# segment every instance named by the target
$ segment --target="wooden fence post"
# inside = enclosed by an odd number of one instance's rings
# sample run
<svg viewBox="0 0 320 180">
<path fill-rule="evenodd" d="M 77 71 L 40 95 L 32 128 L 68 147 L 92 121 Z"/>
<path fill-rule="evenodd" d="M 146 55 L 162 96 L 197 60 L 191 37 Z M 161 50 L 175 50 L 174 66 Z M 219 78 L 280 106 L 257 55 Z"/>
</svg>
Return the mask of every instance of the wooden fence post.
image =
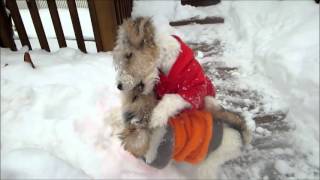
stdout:
<svg viewBox="0 0 320 180">
<path fill-rule="evenodd" d="M 115 5 L 113 0 L 93 0 L 93 2 L 96 12 L 98 24 L 99 31 L 101 36 L 103 51 L 109 51 L 113 49 L 115 43 L 117 27 L 117 22 L 115 9 Z"/>
<path fill-rule="evenodd" d="M 32 50 L 32 48 L 29 40 L 28 37 L 24 24 L 22 20 L 21 15 L 18 8 L 16 0 L 9 0 L 11 1 L 6 1 L 6 5 L 9 10 L 13 20 L 21 42 L 22 46 L 23 46 L 27 45 L 29 48 L 29 50 Z"/>
<path fill-rule="evenodd" d="M 93 31 L 96 44 L 97 52 L 103 51 L 103 47 L 101 37 L 101 33 L 99 27 L 95 5 L 93 1 L 94 0 L 87 0 L 90 15 Z"/>
<path fill-rule="evenodd" d="M 13 37 L 13 34 L 12 25 L 10 21 L 11 20 L 8 16 L 6 12 L 5 5 L 3 1 L 4 0 L 0 0 L 0 45 L 4 47 L 8 47 L 12 50 L 17 50 Z"/>
<path fill-rule="evenodd" d="M 35 0 L 28 0 L 27 3 L 28 8 L 31 16 L 34 27 L 36 31 L 37 36 L 40 44 L 41 48 L 46 50 L 46 51 L 50 52 L 50 50 L 46 35 L 44 30 L 43 26 L 38 9 Z"/>
</svg>

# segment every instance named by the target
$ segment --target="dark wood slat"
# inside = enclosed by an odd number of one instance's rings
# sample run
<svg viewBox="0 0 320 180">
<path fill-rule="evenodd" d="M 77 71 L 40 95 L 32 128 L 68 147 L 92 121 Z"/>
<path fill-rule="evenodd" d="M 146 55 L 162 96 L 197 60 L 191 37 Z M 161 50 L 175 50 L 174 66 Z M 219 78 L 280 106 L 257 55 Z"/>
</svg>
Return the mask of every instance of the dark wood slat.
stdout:
<svg viewBox="0 0 320 180">
<path fill-rule="evenodd" d="M 120 0 L 121 10 L 123 19 L 127 19 L 126 18 L 125 5 L 123 0 L 122 1 Z"/>
<path fill-rule="evenodd" d="M 129 11 L 128 0 L 124 0 L 124 3 L 125 15 L 126 20 L 129 16 Z"/>
<path fill-rule="evenodd" d="M 5 47 L 4 43 L 3 42 L 1 35 L 0 37 L 0 47 Z M 1 29 L 0 28 L 0 30 L 1 30 Z"/>
<path fill-rule="evenodd" d="M 120 24 L 120 17 L 118 11 L 117 0 L 114 0 L 114 7 L 116 16 L 116 20 L 118 25 Z"/>
<path fill-rule="evenodd" d="M 119 12 L 121 20 L 120 18 L 121 25 L 123 23 L 124 17 L 123 13 L 121 0 L 118 0 Z"/>
<path fill-rule="evenodd" d="M 252 119 L 258 124 L 268 123 L 277 121 L 281 121 L 285 119 L 287 115 L 286 113 L 282 112 L 273 112 L 275 113 L 265 114 L 260 114 Z"/>
<path fill-rule="evenodd" d="M 194 23 L 199 24 L 211 24 L 224 23 L 224 18 L 220 17 L 207 17 L 203 19 L 193 18 L 185 20 L 170 22 L 170 25 L 173 26 L 180 26 L 192 24 Z"/>
<path fill-rule="evenodd" d="M 116 0 L 113 0 L 114 4 L 114 8 L 116 17 L 116 21 L 118 25 L 119 23 L 119 16 L 117 12 L 117 4 Z"/>
<path fill-rule="evenodd" d="M 25 27 L 21 18 L 20 11 L 19 13 L 18 7 L 16 1 L 17 0 L 8 0 L 10 1 L 6 1 L 6 4 L 11 13 L 11 15 L 18 33 L 20 41 L 21 41 L 22 46 L 23 46 L 27 45 L 29 48 L 29 50 L 32 50 L 32 48 L 26 32 Z"/>
<path fill-rule="evenodd" d="M 17 50 L 15 43 L 13 39 L 13 35 L 12 24 L 9 17 L 6 12 L 5 6 L 3 0 L 0 0 L 0 45 L 4 47 L 8 47 L 12 50 Z"/>
<path fill-rule="evenodd" d="M 120 0 L 122 9 L 123 19 L 126 19 L 126 13 L 125 4 L 125 0 L 122 0 L 121 2 Z"/>
<path fill-rule="evenodd" d="M 120 1 L 119 0 L 115 0 L 115 5 L 116 9 L 114 10 L 116 10 L 116 14 L 118 18 L 118 25 L 121 25 L 122 24 L 122 20 L 123 18 L 121 12 Z"/>
<path fill-rule="evenodd" d="M 1 46 L 4 47 L 9 48 L 14 51 L 18 50 L 17 49 L 13 38 L 13 34 L 11 30 L 12 28 L 10 24 L 7 20 L 3 13 L 3 11 L 1 11 L 0 16 L 0 30 Z"/>
<path fill-rule="evenodd" d="M 96 43 L 96 47 L 98 52 L 103 51 L 103 48 L 102 41 L 100 33 L 99 26 L 97 18 L 96 10 L 93 0 L 87 0 L 88 4 L 88 6 L 90 14 L 92 25 L 93 30 L 94 34 L 95 41 Z"/>
<path fill-rule="evenodd" d="M 118 8 L 119 12 L 118 12 L 120 15 L 120 22 L 122 25 L 124 18 L 122 11 L 122 7 L 121 0 L 117 0 L 118 2 Z"/>
<path fill-rule="evenodd" d="M 67 0 L 67 4 L 68 4 L 69 11 L 71 18 L 77 42 L 78 47 L 81 51 L 86 53 L 87 52 L 86 49 L 83 36 L 81 27 L 80 23 L 77 9 L 76 5 L 75 0 Z"/>
<path fill-rule="evenodd" d="M 31 15 L 34 26 L 39 40 L 41 48 L 46 50 L 50 52 L 49 44 L 48 43 L 45 32 L 43 28 L 43 27 L 39 13 L 35 0 L 26 0 L 30 14 Z"/>
<path fill-rule="evenodd" d="M 129 0 L 130 3 L 129 4 L 130 9 L 129 10 L 130 15 L 129 13 L 130 18 L 131 16 L 131 15 L 133 8 L 133 0 Z"/>
<path fill-rule="evenodd" d="M 127 0 L 127 12 L 128 10 L 127 14 L 127 18 L 131 17 L 131 2 L 130 1 L 132 0 Z"/>
<path fill-rule="evenodd" d="M 206 6 L 215 5 L 221 2 L 221 0 L 181 0 L 181 4 L 184 5 L 188 4 L 189 5 L 198 7 L 199 6 Z"/>
<path fill-rule="evenodd" d="M 61 24 L 61 23 L 57 9 L 57 6 L 55 0 L 47 0 L 47 2 L 51 17 L 54 28 L 59 45 L 60 48 L 64 47 L 68 47 L 67 46 L 63 30 Z"/>
</svg>

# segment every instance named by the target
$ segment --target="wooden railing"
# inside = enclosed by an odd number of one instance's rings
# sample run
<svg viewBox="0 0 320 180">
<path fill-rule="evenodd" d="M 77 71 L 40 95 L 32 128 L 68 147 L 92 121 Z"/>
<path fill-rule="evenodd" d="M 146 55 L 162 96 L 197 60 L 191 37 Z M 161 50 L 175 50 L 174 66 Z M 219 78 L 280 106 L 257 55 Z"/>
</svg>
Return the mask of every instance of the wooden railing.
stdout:
<svg viewBox="0 0 320 180">
<path fill-rule="evenodd" d="M 126 17 L 130 17 L 132 9 L 133 3 L 133 1 L 131 0 L 115 0 L 115 6 L 116 12 L 119 12 L 115 14 L 117 15 L 116 19 L 117 17 L 117 22 L 118 24 L 122 24 L 124 18 L 125 19 Z"/>
<path fill-rule="evenodd" d="M 112 49 L 114 44 L 117 26 L 123 22 L 123 19 L 130 17 L 134 0 L 87 0 L 88 8 L 89 9 L 97 51 L 107 51 Z M 3 0 L 0 0 L 1 11 L 0 16 L 0 27 L 1 31 L 0 36 L 0 45 L 3 47 L 8 47 L 16 51 L 16 46 L 13 38 L 13 34 L 11 20 L 12 19 L 17 30 L 20 41 L 23 46 L 27 45 L 31 51 L 32 48 L 28 36 L 19 11 L 17 3 L 17 0 L 7 0 L 5 5 Z M 50 52 L 50 48 L 47 39 L 35 0 L 26 0 L 26 1 L 41 48 Z M 79 17 L 75 0 L 67 0 L 67 3 L 78 47 L 83 52 L 87 52 L 79 19 Z M 59 15 L 57 9 L 57 5 L 55 0 L 47 0 L 47 3 L 58 42 L 60 47 L 65 47 L 67 46 Z M 10 14 L 6 14 L 6 8 L 10 9 Z"/>
</svg>

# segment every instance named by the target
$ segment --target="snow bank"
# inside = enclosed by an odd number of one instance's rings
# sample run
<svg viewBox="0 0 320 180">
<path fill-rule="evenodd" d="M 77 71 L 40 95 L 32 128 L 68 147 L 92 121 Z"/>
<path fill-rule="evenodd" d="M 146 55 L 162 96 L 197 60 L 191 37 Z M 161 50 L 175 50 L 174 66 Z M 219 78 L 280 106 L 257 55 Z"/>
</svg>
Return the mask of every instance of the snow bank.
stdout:
<svg viewBox="0 0 320 180">
<path fill-rule="evenodd" d="M 77 169 L 73 168 L 72 166 L 50 154 L 44 151 L 32 149 L 19 149 L 21 150 L 12 151 L 7 155 L 3 157 L 1 165 L 1 171 L 2 169 L 1 177 L 5 179 L 13 178 L 16 179 L 23 179 L 28 178 L 32 179 L 36 177 L 41 179 L 49 177 L 56 179 L 75 179 L 79 178 L 84 179 L 89 179 L 85 174 Z M 18 159 L 21 163 L 16 163 Z"/>
<path fill-rule="evenodd" d="M 112 63 L 112 57 L 110 53 L 84 54 L 77 50 L 69 48 L 64 48 L 54 53 L 48 53 L 41 50 L 31 51 L 30 55 L 37 69 L 32 69 L 30 65 L 23 62 L 24 49 L 17 52 L 12 52 L 7 49 L 1 49 L 1 158 L 1 177 L 11 177 L 51 178 L 68 177 L 73 178 L 77 177 L 86 178 L 122 178 L 133 177 L 146 178 L 155 176 L 160 177 L 180 177 L 172 168 L 162 171 L 157 171 L 146 166 L 141 160 L 137 160 L 122 148 L 118 139 L 111 135 L 111 120 L 109 116 L 111 110 L 120 106 L 119 93 L 115 85 L 115 73 Z M 126 165 L 122 166 L 125 161 Z"/>
<path fill-rule="evenodd" d="M 1 99 L 1 152 L 4 157 L 13 150 L 24 148 L 35 148 L 42 149 L 68 162 L 72 165 L 84 170 L 90 177 L 101 175 L 99 171 L 103 166 L 102 161 L 98 160 L 102 153 L 97 153 L 93 146 L 95 140 L 103 123 L 104 113 L 113 107 L 119 105 L 117 94 L 114 84 L 114 71 L 112 67 L 112 59 L 110 54 L 85 55 L 76 50 L 67 48 L 51 54 L 43 51 L 31 51 L 30 55 L 37 69 L 33 70 L 29 64 L 23 63 L 23 51 L 17 52 L 16 53 L 1 49 L 1 84 L 2 88 Z M 90 141 L 85 143 L 86 138 Z M 86 157 L 91 155 L 91 159 Z"/>
</svg>

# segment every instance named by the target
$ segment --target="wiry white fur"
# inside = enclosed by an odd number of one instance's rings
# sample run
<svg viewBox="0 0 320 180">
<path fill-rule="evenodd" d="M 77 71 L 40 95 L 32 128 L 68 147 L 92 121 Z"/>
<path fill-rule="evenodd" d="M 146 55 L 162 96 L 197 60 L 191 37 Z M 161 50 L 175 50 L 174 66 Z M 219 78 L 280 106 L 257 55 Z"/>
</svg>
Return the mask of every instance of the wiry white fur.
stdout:
<svg viewBox="0 0 320 180">
<path fill-rule="evenodd" d="M 114 66 L 116 69 L 117 71 L 120 68 L 122 61 L 118 59 L 114 58 L 118 56 L 115 55 L 115 53 L 120 52 L 121 49 L 125 49 L 125 42 L 124 42 L 126 38 L 125 39 L 126 35 L 126 34 L 123 28 L 119 28 L 118 31 L 118 37 L 116 41 L 117 46 L 115 46 L 113 53 L 113 62 Z"/>
<path fill-rule="evenodd" d="M 118 37 L 116 41 L 116 45 L 113 51 L 113 64 L 117 71 L 116 81 L 119 82 L 125 82 L 121 84 L 123 85 L 123 89 L 128 90 L 132 89 L 137 83 L 138 80 L 120 68 L 123 66 L 124 66 L 124 61 L 121 59 L 117 59 L 117 57 L 121 57 L 122 56 L 118 53 L 122 52 L 119 50 L 127 49 L 125 45 L 127 40 L 126 36 L 128 36 L 123 28 L 119 28 L 118 31 Z"/>
<path fill-rule="evenodd" d="M 152 132 L 152 135 L 150 141 L 149 148 L 145 156 L 147 164 L 148 163 L 150 163 L 154 161 L 156 157 L 158 148 L 160 145 L 163 138 L 167 131 L 165 126 L 157 128 Z"/>
<path fill-rule="evenodd" d="M 224 131 L 223 138 L 221 144 L 218 149 L 217 149 L 211 153 L 210 153 L 209 157 L 198 166 L 196 176 L 200 179 L 214 179 L 218 178 L 218 174 L 220 166 L 226 162 L 239 156 L 241 152 L 240 147 L 241 149 L 242 143 L 241 137 L 238 131 L 229 127 L 225 126 L 224 127 Z"/>
<path fill-rule="evenodd" d="M 184 100 L 180 95 L 176 94 L 165 94 L 161 100 L 154 109 L 152 113 L 151 120 L 149 126 L 152 128 L 160 127 L 168 125 L 167 124 L 167 120 L 168 122 L 169 118 L 174 116 L 180 112 L 180 111 L 189 107 L 191 107 L 191 104 Z"/>
<path fill-rule="evenodd" d="M 167 75 L 175 62 L 180 52 L 180 45 L 178 41 L 173 37 L 171 35 L 165 34 L 156 33 L 155 41 L 159 47 L 160 53 L 158 61 L 158 67 L 161 71 Z"/>
<path fill-rule="evenodd" d="M 143 93 L 143 94 L 147 94 L 146 95 L 151 93 L 154 89 L 155 86 L 158 81 L 159 78 L 158 71 L 156 71 L 149 73 L 150 74 L 146 77 L 145 77 L 144 81 L 145 87 Z"/>
<path fill-rule="evenodd" d="M 117 82 L 121 82 L 123 87 L 123 90 L 130 90 L 134 88 L 134 87 L 139 81 L 129 74 L 122 70 L 119 70 L 117 74 L 116 80 Z"/>
<path fill-rule="evenodd" d="M 120 107 L 116 107 L 111 110 L 109 114 L 106 114 L 104 121 L 106 125 L 107 124 L 110 125 L 112 127 L 111 131 L 112 129 L 111 135 L 116 135 L 116 136 L 121 132 L 123 131 L 124 127 L 125 127 L 124 122 L 122 115 L 122 111 Z"/>
</svg>

